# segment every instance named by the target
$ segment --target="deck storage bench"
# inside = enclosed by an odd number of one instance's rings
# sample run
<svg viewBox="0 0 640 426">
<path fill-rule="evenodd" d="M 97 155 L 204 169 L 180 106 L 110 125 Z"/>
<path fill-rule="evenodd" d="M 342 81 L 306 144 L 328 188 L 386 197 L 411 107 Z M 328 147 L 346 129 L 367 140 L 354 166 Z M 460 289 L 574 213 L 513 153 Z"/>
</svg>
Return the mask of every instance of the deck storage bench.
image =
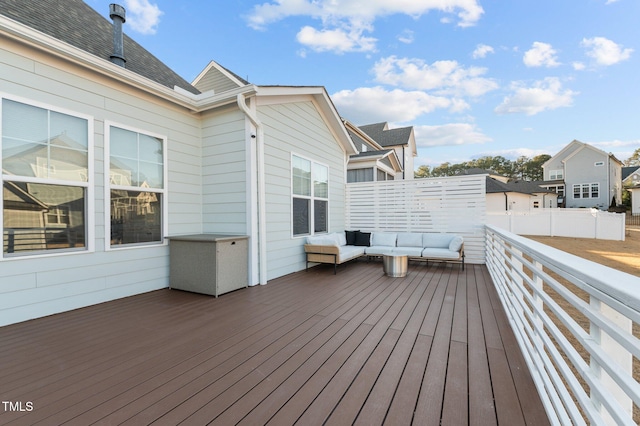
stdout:
<svg viewBox="0 0 640 426">
<path fill-rule="evenodd" d="M 248 236 L 219 234 L 199 234 L 192 235 L 168 237 L 170 250 L 170 288 L 216 296 L 248 286 Z"/>
</svg>

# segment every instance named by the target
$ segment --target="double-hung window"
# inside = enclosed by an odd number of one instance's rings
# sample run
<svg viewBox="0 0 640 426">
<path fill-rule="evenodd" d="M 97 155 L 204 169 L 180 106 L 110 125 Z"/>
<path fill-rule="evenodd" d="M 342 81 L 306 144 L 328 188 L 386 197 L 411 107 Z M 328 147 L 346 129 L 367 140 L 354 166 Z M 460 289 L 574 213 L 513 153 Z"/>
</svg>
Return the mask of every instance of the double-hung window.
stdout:
<svg viewBox="0 0 640 426">
<path fill-rule="evenodd" d="M 166 197 L 166 138 L 119 126 L 107 124 L 108 144 L 108 191 L 108 214 L 110 248 L 142 244 L 161 244 L 165 233 Z"/>
<path fill-rule="evenodd" d="M 328 229 L 328 188 L 329 184 L 328 179 L 329 171 L 328 167 L 296 155 L 292 155 L 292 230 L 293 236 L 311 235 L 317 233 L 326 233 Z"/>
<path fill-rule="evenodd" d="M 88 211 L 91 175 L 90 138 L 92 131 L 92 122 L 89 117 L 33 105 L 2 97 L 1 108 L 1 159 L 3 188 L 2 209 L 3 239 L 3 256 L 29 255 L 82 250 L 87 250 L 89 243 Z"/>
<path fill-rule="evenodd" d="M 552 180 L 559 180 L 563 179 L 563 171 L 562 169 L 558 169 L 556 170 L 550 170 L 550 174 L 549 179 Z"/>
<path fill-rule="evenodd" d="M 584 184 L 573 184 L 573 195 L 574 199 L 578 199 L 599 198 L 599 183 L 593 183 L 589 184 L 588 183 Z"/>
</svg>

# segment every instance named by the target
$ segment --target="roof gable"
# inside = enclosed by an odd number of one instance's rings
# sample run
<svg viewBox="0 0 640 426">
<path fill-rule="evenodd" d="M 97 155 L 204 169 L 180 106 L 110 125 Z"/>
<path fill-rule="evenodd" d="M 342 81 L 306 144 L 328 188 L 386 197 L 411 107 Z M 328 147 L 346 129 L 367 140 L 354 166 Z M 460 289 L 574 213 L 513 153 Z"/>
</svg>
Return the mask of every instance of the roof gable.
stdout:
<svg viewBox="0 0 640 426">
<path fill-rule="evenodd" d="M 386 122 L 360 126 L 358 128 L 368 135 L 380 145 L 384 147 L 403 146 L 409 146 L 414 156 L 417 155 L 417 150 L 415 142 L 414 130 L 412 126 L 408 127 L 389 129 L 387 122 Z"/>
<path fill-rule="evenodd" d="M 0 14 L 38 31 L 107 61 L 113 53 L 113 24 L 81 0 L 40 0 L 36 2 L 32 2 L 21 0 L 0 0 Z M 149 52 L 125 34 L 123 38 L 126 69 L 172 89 L 176 86 L 197 95 L 199 91 Z"/>
<path fill-rule="evenodd" d="M 566 146 L 559 152 L 548 160 L 543 164 L 543 169 L 546 165 L 559 160 L 565 162 L 569 160 L 575 156 L 579 153 L 584 150 L 590 150 L 599 154 L 606 158 L 610 158 L 616 162 L 622 164 L 620 160 L 619 160 L 612 154 L 599 149 L 591 145 L 581 142 L 577 140 L 574 140 Z"/>
<path fill-rule="evenodd" d="M 191 84 L 202 92 L 214 91 L 214 93 L 218 93 L 244 86 L 250 84 L 249 82 L 243 79 L 231 71 L 212 60 Z"/>
</svg>

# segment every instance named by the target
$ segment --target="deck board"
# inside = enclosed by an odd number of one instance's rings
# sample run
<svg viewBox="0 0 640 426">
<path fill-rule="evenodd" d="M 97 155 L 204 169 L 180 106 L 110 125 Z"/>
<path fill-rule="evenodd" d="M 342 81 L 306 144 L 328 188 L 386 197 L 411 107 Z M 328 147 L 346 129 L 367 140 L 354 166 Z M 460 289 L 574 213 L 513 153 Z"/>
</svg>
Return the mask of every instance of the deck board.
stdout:
<svg viewBox="0 0 640 426">
<path fill-rule="evenodd" d="M 217 298 L 167 289 L 0 328 L 0 398 L 4 401 L 32 401 L 34 408 L 31 412 L 0 412 L 0 424 L 160 424 L 301 424 L 417 425 L 440 424 L 542 424 L 549 423 L 485 266 L 469 264 L 462 272 L 458 265 L 410 263 L 407 278 L 384 277 L 380 262 L 342 264 L 334 276 L 332 268 L 323 266 L 270 281 L 268 285 L 239 290 Z"/>
</svg>

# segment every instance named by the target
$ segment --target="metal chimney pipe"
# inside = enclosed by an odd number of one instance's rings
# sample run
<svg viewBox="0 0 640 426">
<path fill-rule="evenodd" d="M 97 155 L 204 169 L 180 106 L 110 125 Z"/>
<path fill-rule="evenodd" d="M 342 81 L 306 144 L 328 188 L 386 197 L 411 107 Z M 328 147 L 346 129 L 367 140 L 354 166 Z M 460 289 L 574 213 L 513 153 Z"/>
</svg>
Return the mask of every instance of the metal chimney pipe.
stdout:
<svg viewBox="0 0 640 426">
<path fill-rule="evenodd" d="M 113 21 L 113 45 L 114 51 L 110 58 L 113 63 L 122 67 L 125 67 L 124 49 L 122 24 L 126 22 L 125 15 L 125 9 L 121 5 L 115 4 L 110 4 L 109 8 L 110 12 L 110 17 Z"/>
</svg>

